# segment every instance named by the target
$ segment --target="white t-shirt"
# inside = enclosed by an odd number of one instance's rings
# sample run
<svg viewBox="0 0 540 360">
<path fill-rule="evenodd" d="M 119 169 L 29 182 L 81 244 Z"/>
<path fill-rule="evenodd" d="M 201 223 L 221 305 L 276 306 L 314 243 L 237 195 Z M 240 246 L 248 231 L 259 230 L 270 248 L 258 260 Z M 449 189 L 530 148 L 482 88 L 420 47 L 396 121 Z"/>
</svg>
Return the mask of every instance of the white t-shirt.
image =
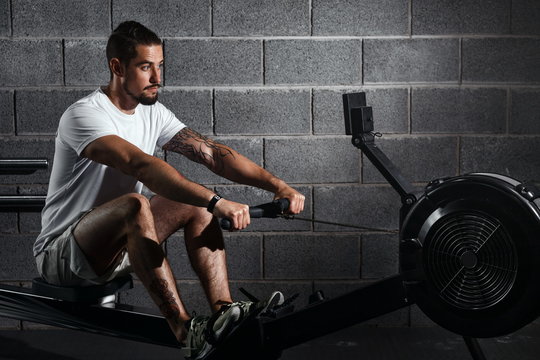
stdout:
<svg viewBox="0 0 540 360">
<path fill-rule="evenodd" d="M 41 252 L 49 240 L 60 234 L 84 212 L 127 193 L 134 192 L 140 193 L 143 185 L 135 179 L 115 169 L 80 156 L 85 147 L 93 141 L 107 135 L 116 135 L 131 143 L 150 155 L 154 154 L 156 145 L 162 147 L 179 131 L 186 126 L 169 110 L 159 102 L 149 106 L 138 104 L 133 115 L 124 114 L 114 105 L 100 88 L 89 95 L 70 106 L 61 117 L 55 141 L 55 154 L 45 207 L 42 212 L 42 230 L 34 245 L 34 256 Z"/>
</svg>

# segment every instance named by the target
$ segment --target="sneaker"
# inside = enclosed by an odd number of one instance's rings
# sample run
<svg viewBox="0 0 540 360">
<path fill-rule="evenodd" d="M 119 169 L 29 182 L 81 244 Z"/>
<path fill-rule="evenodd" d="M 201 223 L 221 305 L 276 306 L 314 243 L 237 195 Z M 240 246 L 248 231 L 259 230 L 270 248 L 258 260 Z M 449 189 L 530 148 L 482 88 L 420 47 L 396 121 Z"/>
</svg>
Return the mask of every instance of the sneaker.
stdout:
<svg viewBox="0 0 540 360">
<path fill-rule="evenodd" d="M 241 318 L 241 309 L 236 307 L 229 307 L 215 314 L 211 317 L 203 316 L 197 316 L 192 319 L 189 328 L 185 346 L 182 348 L 184 356 L 188 359 L 201 359 L 211 352 L 215 343 L 225 334 L 227 334 L 232 328 Z"/>
<path fill-rule="evenodd" d="M 206 341 L 205 336 L 206 329 L 209 317 L 205 316 L 197 316 L 191 319 L 185 344 L 182 348 L 183 353 L 185 358 L 190 359 L 199 359 L 206 355 L 213 347 Z"/>
<path fill-rule="evenodd" d="M 234 327 L 237 324 L 249 316 L 256 313 L 263 313 L 276 306 L 283 304 L 284 300 L 283 293 L 276 291 L 266 300 L 255 303 L 250 301 L 244 301 L 231 303 L 223 306 L 220 311 L 210 317 L 202 316 L 197 316 L 192 319 L 189 328 L 185 346 L 182 349 L 185 357 L 191 360 L 202 359 L 212 351 L 214 345 L 226 337 Z"/>
</svg>

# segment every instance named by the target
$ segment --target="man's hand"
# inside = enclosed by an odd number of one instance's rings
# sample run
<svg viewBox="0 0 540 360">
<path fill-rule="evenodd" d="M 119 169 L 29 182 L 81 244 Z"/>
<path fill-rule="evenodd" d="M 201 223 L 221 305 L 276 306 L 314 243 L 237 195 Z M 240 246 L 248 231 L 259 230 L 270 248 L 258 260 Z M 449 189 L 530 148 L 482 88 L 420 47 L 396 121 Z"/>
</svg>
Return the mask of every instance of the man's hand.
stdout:
<svg viewBox="0 0 540 360">
<path fill-rule="evenodd" d="M 221 198 L 216 204 L 213 211 L 213 215 L 219 218 L 228 218 L 231 222 L 231 226 L 230 230 L 232 231 L 245 229 L 250 223 L 249 206 Z"/>
<path fill-rule="evenodd" d="M 300 193 L 292 188 L 288 186 L 286 188 L 275 193 L 274 200 L 283 198 L 287 198 L 290 203 L 287 213 L 295 215 L 303 211 L 304 208 L 305 196 Z"/>
</svg>

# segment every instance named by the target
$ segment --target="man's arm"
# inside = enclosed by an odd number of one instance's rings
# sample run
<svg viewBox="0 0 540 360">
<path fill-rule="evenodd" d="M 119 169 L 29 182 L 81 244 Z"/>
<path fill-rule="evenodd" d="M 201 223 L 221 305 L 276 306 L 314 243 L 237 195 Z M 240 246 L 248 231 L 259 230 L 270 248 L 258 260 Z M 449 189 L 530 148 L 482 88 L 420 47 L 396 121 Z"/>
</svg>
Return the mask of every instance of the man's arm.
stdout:
<svg viewBox="0 0 540 360">
<path fill-rule="evenodd" d="M 143 183 L 152 191 L 171 200 L 202 207 L 206 207 L 215 194 L 210 190 L 196 183 L 190 181 L 180 174 L 177 170 L 161 159 L 148 155 L 132 144 L 117 136 L 111 135 L 99 138 L 90 143 L 83 151 L 81 155 L 92 160 L 117 169 L 126 174 L 132 176 Z M 214 216 L 231 218 L 235 230 L 242 229 L 249 225 L 249 210 L 247 205 L 237 203 L 223 199 L 218 201 L 214 209 Z"/>
<path fill-rule="evenodd" d="M 193 161 L 203 164 L 215 173 L 230 180 L 235 182 L 257 187 L 274 193 L 276 198 L 288 198 L 290 202 L 289 212 L 295 214 L 302 212 L 304 205 L 304 196 L 292 188 L 282 180 L 278 178 L 250 160 L 229 147 L 206 137 L 189 128 L 184 128 L 175 135 L 168 143 L 163 146 L 163 150 L 172 151 L 181 154 Z"/>
</svg>

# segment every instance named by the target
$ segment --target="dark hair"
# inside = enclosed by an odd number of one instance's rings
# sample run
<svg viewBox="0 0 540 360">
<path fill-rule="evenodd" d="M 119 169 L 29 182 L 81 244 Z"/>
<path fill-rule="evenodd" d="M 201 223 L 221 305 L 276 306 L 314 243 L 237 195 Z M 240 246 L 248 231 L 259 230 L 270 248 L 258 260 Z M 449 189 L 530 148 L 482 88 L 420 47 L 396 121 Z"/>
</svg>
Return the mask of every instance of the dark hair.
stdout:
<svg viewBox="0 0 540 360">
<path fill-rule="evenodd" d="M 151 30 L 139 23 L 134 21 L 125 21 L 118 25 L 118 26 L 109 37 L 106 49 L 107 62 L 110 63 L 111 58 L 118 58 L 120 62 L 126 65 L 129 64 L 129 61 L 137 56 L 136 45 L 161 45 L 162 43 L 161 39 Z"/>
</svg>

